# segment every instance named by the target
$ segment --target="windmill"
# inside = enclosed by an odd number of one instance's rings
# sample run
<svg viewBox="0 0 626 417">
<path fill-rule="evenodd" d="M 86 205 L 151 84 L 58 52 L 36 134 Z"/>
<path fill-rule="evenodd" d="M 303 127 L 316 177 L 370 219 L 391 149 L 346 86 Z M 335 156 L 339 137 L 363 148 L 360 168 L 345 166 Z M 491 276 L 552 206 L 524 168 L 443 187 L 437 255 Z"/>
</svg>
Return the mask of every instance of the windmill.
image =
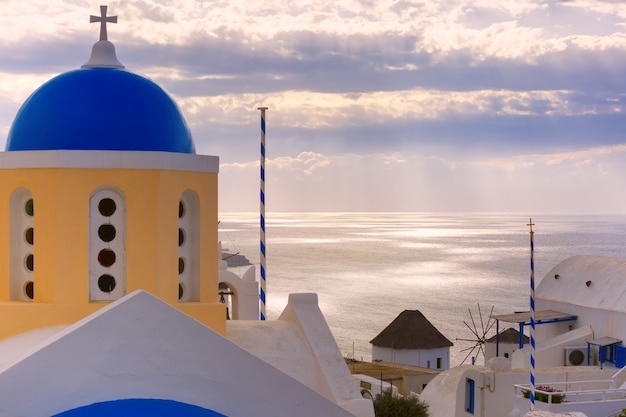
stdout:
<svg viewBox="0 0 626 417">
<path fill-rule="evenodd" d="M 484 320 L 480 304 L 477 304 L 478 311 L 479 327 L 470 308 L 468 308 L 469 318 L 470 316 L 471 326 L 464 320 L 464 324 L 472 333 L 474 338 L 458 338 L 455 340 L 470 342 L 474 344 L 467 348 L 461 350 L 461 352 L 468 352 L 461 363 L 462 366 L 468 358 L 472 357 L 472 364 L 474 364 L 476 357 L 482 353 L 483 357 L 485 356 L 484 343 L 485 345 L 487 335 L 495 323 L 496 322 L 492 315 L 494 307 L 492 305 L 489 316 Z"/>
</svg>

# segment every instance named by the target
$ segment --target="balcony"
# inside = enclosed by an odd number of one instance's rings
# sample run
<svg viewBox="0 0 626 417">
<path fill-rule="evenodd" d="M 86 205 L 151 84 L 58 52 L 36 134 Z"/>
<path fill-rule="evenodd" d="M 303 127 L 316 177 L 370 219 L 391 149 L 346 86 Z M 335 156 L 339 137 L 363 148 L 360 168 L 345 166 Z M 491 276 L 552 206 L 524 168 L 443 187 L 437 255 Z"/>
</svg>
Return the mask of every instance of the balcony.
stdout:
<svg viewBox="0 0 626 417">
<path fill-rule="evenodd" d="M 614 380 L 590 380 L 588 381 L 543 383 L 535 388 L 535 409 L 555 413 L 563 413 L 576 411 L 585 413 L 589 417 L 610 417 L 618 415 L 626 406 L 626 388 L 615 388 Z M 530 410 L 530 400 L 529 396 L 531 385 L 514 385 L 515 393 L 514 408 L 521 410 Z"/>
</svg>

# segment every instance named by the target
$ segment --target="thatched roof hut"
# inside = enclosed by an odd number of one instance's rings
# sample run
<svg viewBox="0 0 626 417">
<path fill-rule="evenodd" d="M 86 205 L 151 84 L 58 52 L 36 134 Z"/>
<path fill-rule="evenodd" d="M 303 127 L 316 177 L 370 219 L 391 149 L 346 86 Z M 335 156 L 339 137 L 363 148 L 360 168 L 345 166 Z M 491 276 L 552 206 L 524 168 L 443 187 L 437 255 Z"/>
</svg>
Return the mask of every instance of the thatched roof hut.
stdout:
<svg viewBox="0 0 626 417">
<path fill-rule="evenodd" d="M 453 343 L 449 340 L 433 326 L 419 310 L 405 310 L 391 323 L 373 339 L 369 342 L 374 346 L 379 347 L 399 349 L 419 349 L 421 350 L 434 349 L 453 346 Z"/>
</svg>

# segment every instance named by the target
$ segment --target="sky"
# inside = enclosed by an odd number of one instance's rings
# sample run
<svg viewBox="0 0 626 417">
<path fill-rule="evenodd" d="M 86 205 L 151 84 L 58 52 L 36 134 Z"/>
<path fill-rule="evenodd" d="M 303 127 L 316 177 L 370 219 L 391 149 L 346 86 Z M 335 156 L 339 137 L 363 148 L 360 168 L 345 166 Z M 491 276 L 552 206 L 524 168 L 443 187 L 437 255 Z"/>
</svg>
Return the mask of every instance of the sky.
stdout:
<svg viewBox="0 0 626 417">
<path fill-rule="evenodd" d="M 125 67 L 153 79 L 175 99 L 189 124 L 198 153 L 220 156 L 219 209 L 224 212 L 251 212 L 259 210 L 260 106 L 266 106 L 266 211 L 321 211 L 488 212 L 626 214 L 626 115 L 626 1 L 447 0 L 227 1 L 126 0 L 108 2 L 108 14 L 118 16 L 118 24 L 108 24 L 108 37 Z M 60 73 L 78 68 L 87 61 L 99 34 L 99 24 L 89 24 L 89 14 L 98 15 L 100 2 L 75 0 L 0 0 L 0 146 L 2 150 L 14 116 L 25 99 L 42 83 Z"/>
</svg>

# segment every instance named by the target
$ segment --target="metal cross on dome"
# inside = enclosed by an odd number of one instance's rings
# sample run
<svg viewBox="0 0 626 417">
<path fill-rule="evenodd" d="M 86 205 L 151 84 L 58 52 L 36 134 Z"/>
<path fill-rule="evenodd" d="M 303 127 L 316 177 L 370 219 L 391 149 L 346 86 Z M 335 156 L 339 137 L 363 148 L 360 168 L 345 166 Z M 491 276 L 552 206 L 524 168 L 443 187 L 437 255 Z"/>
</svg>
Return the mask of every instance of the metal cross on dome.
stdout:
<svg viewBox="0 0 626 417">
<path fill-rule="evenodd" d="M 108 40 L 107 37 L 107 32 L 106 23 L 108 22 L 113 23 L 117 23 L 117 16 L 106 16 L 108 6 L 102 4 L 100 7 L 101 16 L 90 15 L 90 23 L 100 22 L 100 41 L 104 41 Z"/>
</svg>

